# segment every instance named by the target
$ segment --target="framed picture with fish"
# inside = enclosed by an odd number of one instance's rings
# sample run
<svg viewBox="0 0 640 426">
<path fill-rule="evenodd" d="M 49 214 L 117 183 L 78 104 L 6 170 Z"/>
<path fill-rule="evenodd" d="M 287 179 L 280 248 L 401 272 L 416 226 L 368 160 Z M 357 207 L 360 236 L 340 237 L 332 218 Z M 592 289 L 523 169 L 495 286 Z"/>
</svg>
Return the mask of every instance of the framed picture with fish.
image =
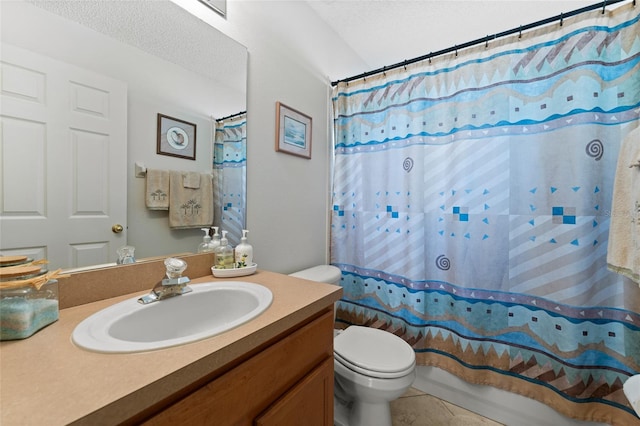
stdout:
<svg viewBox="0 0 640 426">
<path fill-rule="evenodd" d="M 158 113 L 157 120 L 157 154 L 170 156 L 193 160 L 196 160 L 196 124 Z"/>
<path fill-rule="evenodd" d="M 311 142 L 312 118 L 302 113 L 279 102 L 276 102 L 276 140 L 275 147 L 276 151 L 290 154 L 310 159 L 311 157 Z"/>
</svg>

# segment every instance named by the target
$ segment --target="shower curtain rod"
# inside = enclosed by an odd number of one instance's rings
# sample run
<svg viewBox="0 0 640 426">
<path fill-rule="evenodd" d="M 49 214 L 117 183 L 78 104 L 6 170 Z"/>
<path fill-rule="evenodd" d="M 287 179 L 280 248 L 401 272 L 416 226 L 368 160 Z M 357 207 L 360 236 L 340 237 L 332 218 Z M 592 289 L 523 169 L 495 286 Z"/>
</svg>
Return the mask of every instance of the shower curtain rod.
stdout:
<svg viewBox="0 0 640 426">
<path fill-rule="evenodd" d="M 343 79 L 331 82 L 331 86 L 335 86 L 342 82 L 348 82 L 356 80 L 385 72 L 396 68 L 405 67 L 410 64 L 422 61 L 445 54 L 455 52 L 459 50 L 483 43 L 488 46 L 489 41 L 494 40 L 509 35 L 519 33 L 521 37 L 523 31 L 558 21 L 562 24 L 564 18 L 574 16 L 586 12 L 601 8 L 604 15 L 606 6 L 622 2 L 627 0 L 605 0 L 602 2 L 580 8 L 572 11 L 548 18 L 515 28 L 474 40 L 458 45 L 427 54 L 422 56 L 407 60 L 388 66 Z M 636 0 L 633 0 L 633 5 L 636 6 Z"/>
<path fill-rule="evenodd" d="M 246 114 L 246 111 L 242 111 L 237 113 L 229 115 L 228 116 L 217 119 L 215 120 L 218 122 L 228 119 L 236 117 L 241 115 Z"/>
</svg>

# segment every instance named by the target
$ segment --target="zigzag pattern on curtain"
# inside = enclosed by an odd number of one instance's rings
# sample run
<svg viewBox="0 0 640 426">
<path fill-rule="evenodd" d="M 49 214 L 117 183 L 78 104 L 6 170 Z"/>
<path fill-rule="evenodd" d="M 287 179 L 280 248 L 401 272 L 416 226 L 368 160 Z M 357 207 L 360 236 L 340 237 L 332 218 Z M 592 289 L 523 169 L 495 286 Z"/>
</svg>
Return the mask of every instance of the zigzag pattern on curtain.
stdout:
<svg viewBox="0 0 640 426">
<path fill-rule="evenodd" d="M 415 348 L 419 363 L 441 367 L 471 382 L 492 385 L 538 399 L 566 415 L 580 419 L 627 425 L 639 421 L 621 390 L 625 379 L 640 372 L 640 288 L 629 280 L 607 270 L 606 259 L 614 176 L 622 139 L 640 124 L 640 16 L 629 4 L 605 16 L 593 11 L 566 22 L 562 28 L 536 30 L 522 39 L 508 38 L 486 50 L 482 46 L 453 57 L 334 87 L 335 158 L 331 246 L 332 263 L 341 268 L 344 297 L 338 308 L 338 322 L 384 328 L 404 338 Z"/>
</svg>

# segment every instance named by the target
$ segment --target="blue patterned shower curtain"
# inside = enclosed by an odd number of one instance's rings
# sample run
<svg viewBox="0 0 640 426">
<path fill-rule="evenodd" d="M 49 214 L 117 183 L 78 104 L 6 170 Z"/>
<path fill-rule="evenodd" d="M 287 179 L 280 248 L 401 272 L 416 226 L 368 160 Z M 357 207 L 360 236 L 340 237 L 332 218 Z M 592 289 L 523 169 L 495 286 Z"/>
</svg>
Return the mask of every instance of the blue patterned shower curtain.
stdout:
<svg viewBox="0 0 640 426">
<path fill-rule="evenodd" d="M 222 230 L 228 231 L 227 238 L 232 246 L 239 244 L 245 224 L 246 204 L 246 113 L 240 113 L 229 118 L 216 121 L 213 155 L 214 222 L 214 226 L 218 226 Z"/>
<path fill-rule="evenodd" d="M 333 91 L 335 159 L 331 228 L 331 261 L 342 269 L 343 300 L 338 304 L 338 325 L 358 324 L 385 329 L 405 339 L 414 347 L 419 364 L 438 366 L 470 382 L 491 385 L 540 400 L 567 416 L 616 424 L 637 424 L 638 420 L 621 390 L 626 378 L 640 372 L 640 290 L 637 284 L 608 270 L 606 260 L 614 176 L 622 139 L 640 124 L 640 29 L 638 9 L 627 3 L 613 12 L 590 11 L 563 22 L 504 39 L 355 82 L 338 84 Z"/>
</svg>

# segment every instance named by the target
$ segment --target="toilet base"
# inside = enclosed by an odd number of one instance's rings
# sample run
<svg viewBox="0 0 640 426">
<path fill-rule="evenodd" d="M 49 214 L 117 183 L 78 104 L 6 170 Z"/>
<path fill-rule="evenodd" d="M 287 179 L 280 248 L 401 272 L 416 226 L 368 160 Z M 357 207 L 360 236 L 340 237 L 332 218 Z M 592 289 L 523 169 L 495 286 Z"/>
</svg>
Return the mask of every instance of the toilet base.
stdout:
<svg viewBox="0 0 640 426">
<path fill-rule="evenodd" d="M 342 401 L 334 396 L 334 426 L 349 426 L 348 419 L 349 414 L 350 410 L 350 404 Z"/>
<path fill-rule="evenodd" d="M 334 426 L 392 426 L 390 407 L 389 403 L 379 403 L 373 404 L 360 401 L 354 401 L 346 402 L 334 397 Z"/>
</svg>

